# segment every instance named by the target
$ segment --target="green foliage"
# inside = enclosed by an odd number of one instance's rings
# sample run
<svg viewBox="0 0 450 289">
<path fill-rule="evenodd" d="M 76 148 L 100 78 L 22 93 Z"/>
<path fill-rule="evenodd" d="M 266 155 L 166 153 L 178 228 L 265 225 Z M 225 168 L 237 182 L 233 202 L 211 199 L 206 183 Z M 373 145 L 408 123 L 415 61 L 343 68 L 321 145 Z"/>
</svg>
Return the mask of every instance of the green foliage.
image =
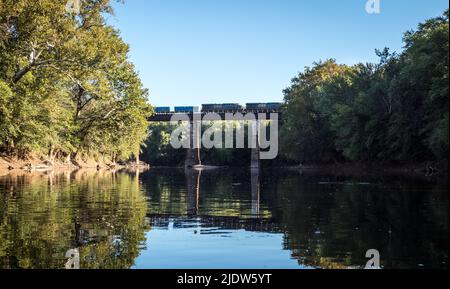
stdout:
<svg viewBox="0 0 450 289">
<path fill-rule="evenodd" d="M 113 13 L 109 0 L 83 0 L 80 15 L 73 15 L 66 12 L 65 8 L 66 0 L 45 0 L 41 1 L 23 0 L 16 1 L 0 0 L 0 116 L 2 121 L 0 125 L 0 149 L 9 153 L 27 154 L 32 153 L 48 154 L 51 159 L 58 156 L 93 155 L 109 155 L 114 160 L 128 158 L 139 153 L 141 144 L 147 136 L 147 118 L 151 115 L 152 111 L 147 99 L 148 93 L 143 87 L 134 67 L 128 59 L 128 46 L 122 41 L 117 30 L 105 23 L 105 15 Z"/>
<path fill-rule="evenodd" d="M 185 150 L 181 149 L 176 150 L 172 147 L 170 143 L 172 133 L 177 127 L 168 123 L 152 123 L 149 128 L 150 133 L 145 145 L 145 148 L 142 155 L 142 160 L 153 165 L 169 165 L 176 166 L 184 164 L 185 154 Z"/>
<path fill-rule="evenodd" d="M 323 85 L 341 74 L 347 67 L 339 65 L 333 60 L 328 60 L 324 62 L 315 63 L 312 68 L 307 67 L 304 72 L 292 80 L 292 86 L 284 91 L 286 104 L 285 118 L 281 133 L 281 150 L 288 158 L 299 161 L 305 162 L 318 160 L 331 161 L 337 156 L 333 143 L 334 138 L 330 126 L 329 115 L 322 114 L 318 109 L 319 105 L 324 106 L 329 105 L 321 100 L 323 94 L 322 89 Z"/>
<path fill-rule="evenodd" d="M 80 268 L 85 269 L 126 269 L 131 267 L 139 254 L 141 245 L 145 240 L 145 234 L 150 228 L 145 221 L 147 210 L 145 196 L 139 186 L 139 176 L 122 173 L 81 171 L 70 173 L 58 173 L 47 177 L 32 175 L 12 175 L 2 178 L 3 184 L 0 190 L 0 268 L 43 269 L 63 269 L 67 259 L 65 255 L 69 249 L 78 248 L 80 253 Z M 6 193 L 6 189 L 10 190 L 14 189 L 14 195 Z"/>
<path fill-rule="evenodd" d="M 448 73 L 449 35 L 448 10 L 443 16 L 429 20 L 419 25 L 417 31 L 407 32 L 404 37 L 405 49 L 400 55 L 390 53 L 387 48 L 376 52 L 380 59 L 380 64 L 359 64 L 352 66 L 339 65 L 333 60 L 317 63 L 311 68 L 307 68 L 298 77 L 293 79 L 291 87 L 285 90 L 286 109 L 281 134 L 281 150 L 285 157 L 302 162 L 320 162 L 347 161 L 370 162 L 415 162 L 448 159 L 448 110 L 449 106 Z"/>
<path fill-rule="evenodd" d="M 7 125 L 12 122 L 12 115 L 9 109 L 9 104 L 13 96 L 13 94 L 11 90 L 7 84 L 0 79 L 0 139 L 6 140 L 14 134 L 13 128 Z"/>
</svg>

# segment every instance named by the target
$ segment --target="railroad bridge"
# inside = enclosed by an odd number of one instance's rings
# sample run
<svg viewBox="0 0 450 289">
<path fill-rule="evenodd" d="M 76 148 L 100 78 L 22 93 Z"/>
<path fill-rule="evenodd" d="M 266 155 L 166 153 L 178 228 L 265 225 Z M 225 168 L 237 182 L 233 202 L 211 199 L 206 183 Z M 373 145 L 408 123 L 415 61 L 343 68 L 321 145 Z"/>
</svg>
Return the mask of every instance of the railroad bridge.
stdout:
<svg viewBox="0 0 450 289">
<path fill-rule="evenodd" d="M 149 122 L 170 122 L 178 115 L 183 115 L 188 116 L 189 122 L 189 135 L 191 148 L 187 149 L 185 161 L 185 167 L 194 167 L 202 165 L 200 154 L 201 143 L 200 138 L 200 134 L 195 134 L 194 131 L 198 127 L 194 124 L 198 120 L 202 120 L 210 114 L 215 114 L 215 116 L 219 116 L 222 121 L 226 121 L 229 114 L 233 115 L 233 121 L 240 120 L 235 116 L 242 115 L 242 121 L 248 120 L 247 116 L 251 115 L 254 119 L 258 128 L 261 120 L 270 120 L 273 115 L 277 115 L 277 123 L 282 106 L 282 103 L 248 103 L 244 106 L 237 104 L 229 103 L 231 104 L 204 104 L 200 107 L 196 106 L 177 106 L 172 111 L 171 107 L 156 107 L 154 115 L 149 118 Z M 260 168 L 260 148 L 259 129 L 254 129 L 253 132 L 256 139 L 256 147 L 252 148 L 251 155 L 251 162 L 250 167 L 255 168 Z"/>
</svg>

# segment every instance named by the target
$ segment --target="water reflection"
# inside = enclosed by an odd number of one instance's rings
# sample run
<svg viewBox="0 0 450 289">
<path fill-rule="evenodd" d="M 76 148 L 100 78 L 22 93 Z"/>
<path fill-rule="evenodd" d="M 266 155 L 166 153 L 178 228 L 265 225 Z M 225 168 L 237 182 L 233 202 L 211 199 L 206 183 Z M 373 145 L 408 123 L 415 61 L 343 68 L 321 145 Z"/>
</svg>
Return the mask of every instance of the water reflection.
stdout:
<svg viewBox="0 0 450 289">
<path fill-rule="evenodd" d="M 368 249 L 379 249 L 383 268 L 448 268 L 448 181 L 443 183 L 393 176 L 364 176 L 352 177 L 336 174 L 327 175 L 290 172 L 228 169 L 211 171 L 159 169 L 146 172 L 107 172 L 85 171 L 39 174 L 13 173 L 0 177 L 0 268 L 64 268 L 67 261 L 66 252 L 71 249 L 79 249 L 81 268 L 305 268 L 309 267 L 332 268 L 360 268 L 366 264 L 365 254 Z"/>
<path fill-rule="evenodd" d="M 186 182 L 188 202 L 188 205 L 187 214 L 193 216 L 197 215 L 198 211 L 200 194 L 200 182 L 202 171 L 200 170 L 195 170 L 187 168 L 185 170 Z"/>
<path fill-rule="evenodd" d="M 78 249 L 80 253 L 80 268 L 130 268 L 144 243 L 144 232 L 150 229 L 145 220 L 147 207 L 144 195 L 140 189 L 139 180 L 136 176 L 106 172 L 77 171 L 57 174 L 20 174 L 1 177 L 0 182 L 0 268 L 63 268 L 67 260 L 65 254 L 70 249 Z"/>
<path fill-rule="evenodd" d="M 260 216 L 259 215 L 260 209 L 260 169 L 258 168 L 251 168 L 251 183 L 252 203 L 252 215 L 256 217 Z"/>
<path fill-rule="evenodd" d="M 278 209 L 275 215 L 278 221 L 286 226 L 286 245 L 300 262 L 310 264 L 317 267 L 337 268 L 358 266 L 366 261 L 364 257 L 366 250 L 374 248 L 382 253 L 382 267 L 387 268 L 448 268 L 448 184 L 437 184 L 419 180 L 400 177 L 376 178 L 361 178 L 353 179 L 346 177 L 306 175 L 300 178 L 293 176 L 286 177 L 271 189 L 274 194 L 278 194 L 275 205 Z"/>
</svg>

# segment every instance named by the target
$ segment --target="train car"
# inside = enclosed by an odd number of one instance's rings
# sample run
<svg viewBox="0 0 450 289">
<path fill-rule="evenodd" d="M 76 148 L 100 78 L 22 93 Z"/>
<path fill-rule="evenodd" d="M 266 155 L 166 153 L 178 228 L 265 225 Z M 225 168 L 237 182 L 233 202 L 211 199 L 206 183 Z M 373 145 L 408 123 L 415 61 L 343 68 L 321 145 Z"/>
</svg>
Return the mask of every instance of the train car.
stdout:
<svg viewBox="0 0 450 289">
<path fill-rule="evenodd" d="M 249 111 L 277 111 L 281 108 L 282 104 L 283 103 L 247 103 L 246 106 L 246 110 Z"/>
<path fill-rule="evenodd" d="M 175 113 L 195 113 L 199 112 L 199 107 L 197 106 L 178 106 L 176 107 L 175 108 Z"/>
<path fill-rule="evenodd" d="M 236 103 L 227 103 L 223 104 L 203 104 L 202 107 L 202 111 L 205 112 L 215 112 L 240 111 L 243 109 L 241 105 Z"/>
<path fill-rule="evenodd" d="M 227 103 L 222 105 L 224 111 L 239 111 L 243 110 L 243 108 L 240 104 L 236 103 Z"/>
<path fill-rule="evenodd" d="M 246 106 L 246 110 L 249 111 L 257 111 L 266 110 L 267 108 L 267 104 L 265 103 L 247 103 Z"/>
<path fill-rule="evenodd" d="M 279 111 L 281 108 L 283 104 L 284 103 L 267 103 L 267 109 L 271 111 Z"/>
<path fill-rule="evenodd" d="M 155 113 L 163 114 L 165 113 L 169 113 L 171 112 L 171 108 L 169 107 L 155 107 Z"/>
<path fill-rule="evenodd" d="M 211 112 L 218 111 L 220 109 L 220 105 L 218 104 L 202 104 L 202 112 Z"/>
</svg>

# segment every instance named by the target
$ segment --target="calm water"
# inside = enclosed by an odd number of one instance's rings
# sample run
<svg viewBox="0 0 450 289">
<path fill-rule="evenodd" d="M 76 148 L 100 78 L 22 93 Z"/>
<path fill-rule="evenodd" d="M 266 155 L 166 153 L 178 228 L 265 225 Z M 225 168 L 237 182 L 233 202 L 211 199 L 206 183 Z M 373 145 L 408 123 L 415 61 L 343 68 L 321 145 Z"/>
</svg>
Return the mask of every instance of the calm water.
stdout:
<svg viewBox="0 0 450 289">
<path fill-rule="evenodd" d="M 0 268 L 65 268 L 67 250 L 78 249 L 81 268 L 333 268 L 362 268 L 367 261 L 365 254 L 368 249 L 379 249 L 383 268 L 448 268 L 448 227 L 449 213 L 448 182 L 439 183 L 425 179 L 416 179 L 401 177 L 354 177 L 302 174 L 296 172 L 264 171 L 260 173 L 237 169 L 197 172 L 172 169 L 168 170 L 154 170 L 143 173 L 77 171 L 68 173 L 0 175 Z"/>
</svg>

